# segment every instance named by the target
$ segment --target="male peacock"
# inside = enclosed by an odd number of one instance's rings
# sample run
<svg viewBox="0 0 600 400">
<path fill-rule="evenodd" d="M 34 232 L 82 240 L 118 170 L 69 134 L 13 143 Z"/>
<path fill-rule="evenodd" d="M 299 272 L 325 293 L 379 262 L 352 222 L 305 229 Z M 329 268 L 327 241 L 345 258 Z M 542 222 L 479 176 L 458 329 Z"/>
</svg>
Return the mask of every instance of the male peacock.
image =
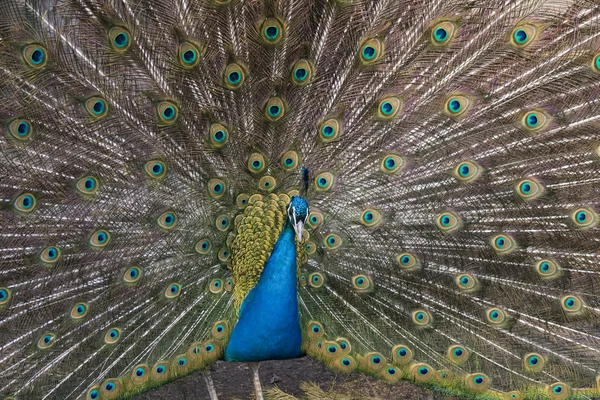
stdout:
<svg viewBox="0 0 600 400">
<path fill-rule="evenodd" d="M 600 395 L 600 230 L 598 226 L 600 201 L 600 5 L 591 0 L 0 0 L 0 202 L 0 395 L 18 399 L 121 399 L 205 367 L 217 359 L 253 362 L 311 354 L 341 373 L 359 369 L 392 383 L 404 378 L 473 396 L 514 399 Z M 254 379 L 260 396 L 257 367 Z"/>
</svg>

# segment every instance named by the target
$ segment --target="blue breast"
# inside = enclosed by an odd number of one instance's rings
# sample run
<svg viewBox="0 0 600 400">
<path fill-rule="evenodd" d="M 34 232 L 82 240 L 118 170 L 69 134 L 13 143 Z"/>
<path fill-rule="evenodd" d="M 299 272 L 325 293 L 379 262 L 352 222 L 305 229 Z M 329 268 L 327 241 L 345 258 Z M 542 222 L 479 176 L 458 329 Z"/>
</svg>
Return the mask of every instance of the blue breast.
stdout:
<svg viewBox="0 0 600 400">
<path fill-rule="evenodd" d="M 301 335 L 297 294 L 296 250 L 294 236 L 294 229 L 287 223 L 266 263 L 258 283 L 251 291 L 242 304 L 238 322 L 234 328 L 225 352 L 225 360 L 230 361 L 253 362 L 276 359 L 287 359 L 299 357 L 301 353 Z"/>
</svg>

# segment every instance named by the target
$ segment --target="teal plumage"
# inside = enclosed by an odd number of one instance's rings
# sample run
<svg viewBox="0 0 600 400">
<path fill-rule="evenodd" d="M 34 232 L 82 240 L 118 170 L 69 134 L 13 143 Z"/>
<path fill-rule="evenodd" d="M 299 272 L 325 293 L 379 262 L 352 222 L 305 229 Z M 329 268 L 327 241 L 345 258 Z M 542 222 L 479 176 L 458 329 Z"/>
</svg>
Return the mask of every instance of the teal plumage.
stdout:
<svg viewBox="0 0 600 400">
<path fill-rule="evenodd" d="M 303 197 L 311 208 L 296 243 L 297 294 L 303 351 L 342 373 L 358 369 L 392 383 L 403 378 L 473 397 L 562 399 L 572 395 L 598 397 L 600 354 L 599 296 L 600 129 L 600 6 L 588 0 L 449 0 L 445 1 L 289 0 L 4 0 L 0 10 L 0 396 L 19 399 L 106 399 L 129 396 L 208 366 L 225 355 L 246 296 L 258 285 L 265 264 L 284 265 L 273 246 L 299 217 L 287 207 Z M 262 297 L 262 311 L 278 298 Z"/>
</svg>

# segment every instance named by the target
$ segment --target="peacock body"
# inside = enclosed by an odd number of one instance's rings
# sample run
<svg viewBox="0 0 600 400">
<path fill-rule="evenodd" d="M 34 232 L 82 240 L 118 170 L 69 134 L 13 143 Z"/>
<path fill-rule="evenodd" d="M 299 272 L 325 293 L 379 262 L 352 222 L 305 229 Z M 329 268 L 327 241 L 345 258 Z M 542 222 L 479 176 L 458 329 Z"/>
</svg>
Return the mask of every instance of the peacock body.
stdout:
<svg viewBox="0 0 600 400">
<path fill-rule="evenodd" d="M 252 362 L 311 355 L 341 373 L 360 370 L 392 383 L 404 378 L 468 396 L 506 399 L 596 397 L 600 395 L 600 252 L 599 210 L 600 206 L 600 4 L 585 0 L 304 0 L 2 0 L 0 4 L 0 204 L 0 395 L 13 399 L 122 399 L 211 365 L 217 359 Z"/>
</svg>

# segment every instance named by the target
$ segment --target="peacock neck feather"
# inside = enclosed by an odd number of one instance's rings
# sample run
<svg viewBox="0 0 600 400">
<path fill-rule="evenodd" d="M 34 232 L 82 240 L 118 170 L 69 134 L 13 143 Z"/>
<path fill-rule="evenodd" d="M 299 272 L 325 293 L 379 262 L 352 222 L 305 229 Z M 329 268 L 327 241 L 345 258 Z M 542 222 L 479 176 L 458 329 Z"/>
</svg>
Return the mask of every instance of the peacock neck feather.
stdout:
<svg viewBox="0 0 600 400">
<path fill-rule="evenodd" d="M 266 262 L 258 283 L 250 292 L 240 307 L 238 322 L 234 328 L 225 353 L 225 359 L 229 361 L 241 361 L 250 362 L 274 359 L 286 359 L 299 357 L 301 353 L 301 344 L 302 338 L 300 326 L 297 293 L 297 273 L 295 235 L 292 225 L 287 221 L 285 226 L 276 243 L 270 256 Z"/>
</svg>

